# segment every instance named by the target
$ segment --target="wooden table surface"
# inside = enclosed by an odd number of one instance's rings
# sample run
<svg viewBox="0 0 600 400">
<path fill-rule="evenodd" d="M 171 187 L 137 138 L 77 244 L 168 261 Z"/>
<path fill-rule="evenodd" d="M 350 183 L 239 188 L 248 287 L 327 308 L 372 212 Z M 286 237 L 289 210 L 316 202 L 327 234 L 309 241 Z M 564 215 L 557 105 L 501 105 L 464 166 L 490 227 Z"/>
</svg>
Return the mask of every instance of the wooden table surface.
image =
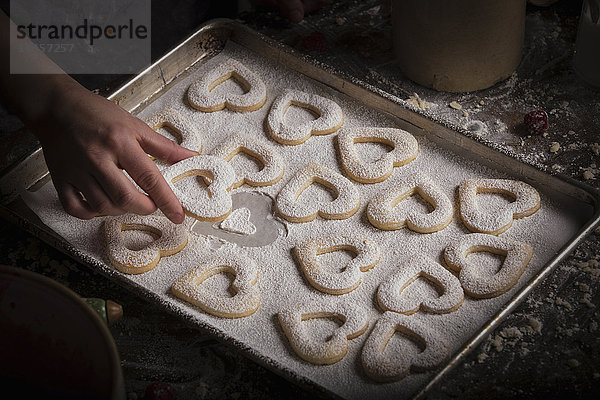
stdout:
<svg viewBox="0 0 600 400">
<path fill-rule="evenodd" d="M 239 18 L 251 27 L 312 57 L 402 98 L 408 98 L 416 92 L 422 100 L 436 104 L 446 111 L 441 115 L 452 123 L 469 125 L 478 120 L 488 128 L 483 134 L 506 152 L 522 156 L 553 173 L 561 173 L 600 188 L 600 93 L 580 82 L 571 67 L 581 2 L 562 0 L 546 8 L 528 6 L 523 60 L 516 73 L 506 81 L 480 92 L 460 94 L 441 93 L 421 87 L 407 80 L 394 66 L 391 48 L 389 2 L 378 0 L 333 2 L 296 25 L 289 24 L 269 9 L 243 13 Z M 600 230 L 591 235 L 477 348 L 473 350 L 465 362 L 450 372 L 431 392 L 431 398 L 490 399 L 525 398 L 597 398 L 600 394 L 600 342 L 598 308 L 600 301 Z M 111 299 L 123 305 L 124 317 L 110 328 L 120 353 L 128 398 L 141 399 L 148 384 L 156 381 L 169 383 L 176 389 L 178 399 L 313 398 L 314 394 L 304 390 L 238 354 L 235 350 L 204 335 L 193 327 L 122 288 L 85 266 L 81 265 L 11 223 L 1 223 L 0 228 L 0 264 L 14 265 L 52 277 L 83 296 Z M 19 121 L 4 110 L 0 118 L 2 167 L 37 145 L 37 141 L 25 132 L 13 133 L 19 126 Z M 534 109 L 543 109 L 550 114 L 550 127 L 545 135 L 529 136 L 522 126 L 524 113 Z M 447 106 L 452 100 L 462 105 L 462 111 Z M 556 151 L 549 151 L 555 142 L 561 147 Z"/>
</svg>

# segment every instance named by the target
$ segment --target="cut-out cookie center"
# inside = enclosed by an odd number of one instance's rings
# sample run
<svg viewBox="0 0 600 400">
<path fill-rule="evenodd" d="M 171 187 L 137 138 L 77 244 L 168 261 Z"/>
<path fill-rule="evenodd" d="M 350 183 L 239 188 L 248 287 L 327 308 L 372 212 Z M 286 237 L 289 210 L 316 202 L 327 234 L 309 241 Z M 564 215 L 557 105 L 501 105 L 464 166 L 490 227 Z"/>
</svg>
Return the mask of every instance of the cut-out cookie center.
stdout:
<svg viewBox="0 0 600 400">
<path fill-rule="evenodd" d="M 493 212 L 496 210 L 501 210 L 506 208 L 510 204 L 516 201 L 516 197 L 511 193 L 506 193 L 494 191 L 487 190 L 479 188 L 477 191 L 477 195 L 476 200 L 478 208 L 484 212 Z"/>
<path fill-rule="evenodd" d="M 407 193 L 406 197 L 398 198 L 391 203 L 393 212 L 399 213 L 414 212 L 423 214 L 427 214 L 431 213 L 434 209 L 433 205 L 423 197 L 422 193 L 419 188 L 415 188 L 415 190 L 411 192 Z"/>
<path fill-rule="evenodd" d="M 384 352 L 397 353 L 401 352 L 412 358 L 424 352 L 426 348 L 426 344 L 421 337 L 416 335 L 412 332 L 402 326 L 398 326 L 391 334 L 384 348 Z"/>
<path fill-rule="evenodd" d="M 154 242 L 160 238 L 163 234 L 159 230 L 153 227 L 149 227 L 145 226 L 142 228 L 138 226 L 122 224 L 121 229 L 124 246 L 128 249 L 134 251 L 140 251 L 147 248 Z"/>
<path fill-rule="evenodd" d="M 302 125 L 308 123 L 317 119 L 322 115 L 317 109 L 312 107 L 309 105 L 303 104 L 298 102 L 292 101 L 287 107 L 284 113 L 283 119 L 284 123 L 289 126 Z"/>
<path fill-rule="evenodd" d="M 245 94 L 249 92 L 251 87 L 248 81 L 243 78 L 237 72 L 233 71 L 229 73 L 211 83 L 208 88 L 211 93 L 225 96 L 229 94 L 234 95 L 241 95 Z"/>
<path fill-rule="evenodd" d="M 232 154 L 225 160 L 231 163 L 230 164 L 233 168 L 237 176 L 244 176 L 244 174 L 258 172 L 263 170 L 265 166 L 260 160 L 258 155 L 244 148 L 240 148 L 236 152 Z"/>
<path fill-rule="evenodd" d="M 355 142 L 356 149 L 359 159 L 363 160 L 364 162 L 368 163 L 380 160 L 387 154 L 394 149 L 394 144 L 390 142 L 376 138 L 356 138 L 354 144 Z"/>
<path fill-rule="evenodd" d="M 507 252 L 502 250 L 491 248 L 486 248 L 476 251 L 470 251 L 466 254 L 466 258 L 469 264 L 477 266 L 474 272 L 477 276 L 484 278 L 493 276 L 499 272 L 506 258 Z"/>
<path fill-rule="evenodd" d="M 433 280 L 425 274 L 421 273 L 414 276 L 410 279 L 407 282 L 404 286 L 402 286 L 397 294 L 408 301 L 419 301 L 430 298 L 437 298 L 444 294 L 444 289 Z"/>
<path fill-rule="evenodd" d="M 336 188 L 328 182 L 325 181 L 319 178 L 314 178 L 306 187 L 305 189 L 300 191 L 299 195 L 293 200 L 301 202 L 307 202 L 315 204 L 322 203 L 329 203 L 338 198 L 338 193 Z"/>
<path fill-rule="evenodd" d="M 342 317 L 335 315 L 312 315 L 308 314 L 301 317 L 306 330 L 313 339 L 322 342 L 332 340 L 335 333 L 345 322 Z"/>
<path fill-rule="evenodd" d="M 232 298 L 237 292 L 232 285 L 234 281 L 235 277 L 231 269 L 223 268 L 221 271 L 214 270 L 212 275 L 207 278 L 201 284 L 204 290 L 208 291 L 217 297 Z M 197 281 L 196 284 L 200 284 Z"/>
<path fill-rule="evenodd" d="M 183 193 L 202 193 L 209 198 L 213 197 L 209 188 L 214 177 L 209 171 L 197 170 L 191 170 L 177 176 L 172 179 L 172 183 L 178 187 Z"/>
<path fill-rule="evenodd" d="M 322 271 L 326 273 L 340 273 L 346 270 L 350 262 L 358 255 L 354 248 L 350 246 L 339 246 L 329 249 L 323 249 L 317 252 L 318 257 L 317 259 Z"/>
</svg>

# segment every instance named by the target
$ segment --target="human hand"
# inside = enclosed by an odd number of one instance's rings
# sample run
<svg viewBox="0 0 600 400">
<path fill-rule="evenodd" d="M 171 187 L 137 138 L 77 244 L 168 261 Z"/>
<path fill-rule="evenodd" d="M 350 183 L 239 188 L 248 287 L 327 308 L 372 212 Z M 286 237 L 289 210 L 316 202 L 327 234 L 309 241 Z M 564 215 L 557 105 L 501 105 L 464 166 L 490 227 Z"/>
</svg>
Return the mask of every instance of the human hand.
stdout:
<svg viewBox="0 0 600 400">
<path fill-rule="evenodd" d="M 290 21 L 296 23 L 302 21 L 305 15 L 320 8 L 332 0 L 251 0 L 251 2 L 254 6 L 261 5 L 276 7 L 280 9 L 282 15 Z"/>
<path fill-rule="evenodd" d="M 40 138 L 46 162 L 63 207 L 69 214 L 82 219 L 89 219 L 99 215 L 120 215 L 128 212 L 144 215 L 154 212 L 157 207 L 174 223 L 181 223 L 185 219 L 182 206 L 148 154 L 169 163 L 174 163 L 198 153 L 183 148 L 149 128 L 146 124 L 115 104 L 100 96 L 96 95 L 77 85 L 70 85 L 66 89 L 57 91 L 49 111 L 41 118 L 31 123 L 30 128 Z M 141 193 L 126 175 L 125 171 L 148 195 Z"/>
</svg>

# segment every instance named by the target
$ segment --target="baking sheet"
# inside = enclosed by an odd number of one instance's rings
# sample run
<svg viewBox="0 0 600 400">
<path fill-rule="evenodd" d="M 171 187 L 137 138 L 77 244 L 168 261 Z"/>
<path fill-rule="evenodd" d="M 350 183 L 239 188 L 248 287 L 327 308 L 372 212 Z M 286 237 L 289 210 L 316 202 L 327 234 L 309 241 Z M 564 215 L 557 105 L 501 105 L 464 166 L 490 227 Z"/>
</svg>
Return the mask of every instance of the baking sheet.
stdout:
<svg viewBox="0 0 600 400">
<path fill-rule="evenodd" d="M 115 279 L 129 281 L 134 289 L 243 349 L 259 360 L 297 380 L 345 398 L 372 397 L 409 398 L 434 379 L 435 373 L 413 374 L 397 383 L 378 384 L 366 379 L 360 366 L 359 353 L 367 334 L 352 341 L 348 355 L 340 362 L 331 366 L 314 366 L 299 359 L 291 350 L 274 317 L 278 310 L 300 300 L 328 301 L 331 296 L 315 291 L 306 283 L 290 253 L 295 243 L 321 234 L 348 230 L 366 234 L 378 242 L 384 251 L 384 257 L 379 265 L 365 276 L 363 284 L 356 291 L 335 300 L 353 301 L 368 306 L 372 326 L 381 313 L 374 305 L 374 294 L 380 282 L 397 268 L 403 258 L 416 249 L 439 261 L 444 246 L 467 232 L 457 218 L 440 234 L 422 235 L 406 230 L 391 232 L 378 231 L 365 221 L 364 208 L 371 196 L 391 182 L 387 181 L 376 185 L 358 185 L 363 196 L 361 209 L 354 217 L 344 221 L 317 220 L 307 224 L 286 224 L 288 230 L 269 247 L 245 248 L 241 250 L 257 260 L 261 268 L 260 286 L 263 293 L 263 304 L 256 314 L 245 319 L 230 321 L 214 318 L 172 297 L 169 293 L 171 283 L 190 268 L 189 259 L 199 262 L 221 248 L 233 245 L 229 240 L 217 237 L 206 237 L 193 234 L 189 245 L 182 253 L 162 260 L 155 270 L 140 276 L 127 276 L 117 273 L 107 264 L 100 232 L 101 218 L 85 223 L 63 213 L 51 185 L 43 185 L 39 191 L 22 196 L 42 221 L 68 241 L 82 258 Z M 266 48 L 249 50 L 230 42 L 224 51 L 213 59 L 186 72 L 137 109 L 142 118 L 167 106 L 173 106 L 189 114 L 196 124 L 211 133 L 205 147 L 207 153 L 229 133 L 219 117 L 209 118 L 203 113 L 185 107 L 182 94 L 193 79 L 227 55 L 239 59 L 263 78 L 270 92 L 265 107 L 251 115 L 223 112 L 233 119 L 238 118 L 269 140 L 262 129 L 262 122 L 274 97 L 292 84 L 297 88 L 321 94 L 338 102 L 346 115 L 345 126 L 398 126 L 409 129 L 418 139 L 422 151 L 416 161 L 395 171 L 391 179 L 399 178 L 417 170 L 428 172 L 452 199 L 458 183 L 466 177 L 516 177 L 529 170 L 524 166 L 513 166 L 514 160 L 499 156 L 486 157 L 496 168 L 485 167 L 475 151 L 471 155 L 465 142 L 448 152 L 457 137 L 447 137 L 447 127 L 431 124 L 432 133 L 446 139 L 446 146 L 442 147 L 416 127 L 391 115 L 372 110 L 368 105 L 312 80 L 264 57 Z M 557 186 L 540 185 L 543 175 L 532 174 L 533 182 L 542 191 L 542 209 L 533 216 L 519 221 L 503 236 L 526 241 L 534 247 L 534 258 L 516 288 L 496 299 L 480 300 L 467 299 L 459 311 L 444 316 L 415 314 L 434 326 L 443 326 L 452 342 L 451 353 L 457 353 L 493 319 L 520 290 L 563 256 L 565 248 L 574 245 L 582 232 L 595 222 L 594 209 L 589 201 L 593 196 L 564 182 Z M 335 151 L 335 134 L 324 137 L 314 137 L 302 146 L 277 146 L 289 162 L 283 179 L 277 185 L 259 190 L 274 197 L 291 176 L 309 159 L 320 162 L 341 173 Z M 253 189 L 243 186 L 235 191 L 243 192 Z M 564 194 L 556 190 L 565 187 Z"/>
</svg>

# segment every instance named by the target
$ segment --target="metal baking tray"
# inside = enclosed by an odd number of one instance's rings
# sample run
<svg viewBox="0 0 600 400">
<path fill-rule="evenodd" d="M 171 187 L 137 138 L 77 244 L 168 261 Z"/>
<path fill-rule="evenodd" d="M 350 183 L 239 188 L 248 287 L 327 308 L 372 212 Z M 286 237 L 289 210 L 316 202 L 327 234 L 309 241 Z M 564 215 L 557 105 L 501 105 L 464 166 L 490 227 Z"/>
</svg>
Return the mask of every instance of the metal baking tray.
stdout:
<svg viewBox="0 0 600 400">
<path fill-rule="evenodd" d="M 215 55 L 230 41 L 242 46 L 263 57 L 271 60 L 328 86 L 372 108 L 393 116 L 401 128 L 426 137 L 438 145 L 482 164 L 507 173 L 575 204 L 581 209 L 582 222 L 578 232 L 539 272 L 533 279 L 526 283 L 508 303 L 475 335 L 416 393 L 415 398 L 421 398 L 452 368 L 461 363 L 466 355 L 480 343 L 547 276 L 556 268 L 559 264 L 600 222 L 600 191 L 565 176 L 553 175 L 493 148 L 492 143 L 471 135 L 462 128 L 439 121 L 401 99 L 387 93 L 381 89 L 353 79 L 342 72 L 321 64 L 316 61 L 262 35 L 235 21 L 220 19 L 208 22 L 195 33 L 136 77 L 111 94 L 108 98 L 130 112 L 137 113 L 190 73 L 194 67 Z M 41 221 L 19 196 L 25 191 L 34 191 L 50 180 L 41 147 L 8 170 L 0 179 L 0 214 L 83 264 L 93 267 L 98 263 L 82 254 Z M 335 396 L 314 382 L 301 378 L 279 363 L 257 356 L 251 349 L 234 339 L 211 332 L 210 326 L 202 326 L 185 315 L 177 314 L 224 341 L 230 343 L 254 360 L 309 390 Z M 175 311 L 159 302 L 157 296 L 112 269 L 95 268 L 112 280 L 135 292 L 152 300 L 170 312 Z"/>
</svg>

